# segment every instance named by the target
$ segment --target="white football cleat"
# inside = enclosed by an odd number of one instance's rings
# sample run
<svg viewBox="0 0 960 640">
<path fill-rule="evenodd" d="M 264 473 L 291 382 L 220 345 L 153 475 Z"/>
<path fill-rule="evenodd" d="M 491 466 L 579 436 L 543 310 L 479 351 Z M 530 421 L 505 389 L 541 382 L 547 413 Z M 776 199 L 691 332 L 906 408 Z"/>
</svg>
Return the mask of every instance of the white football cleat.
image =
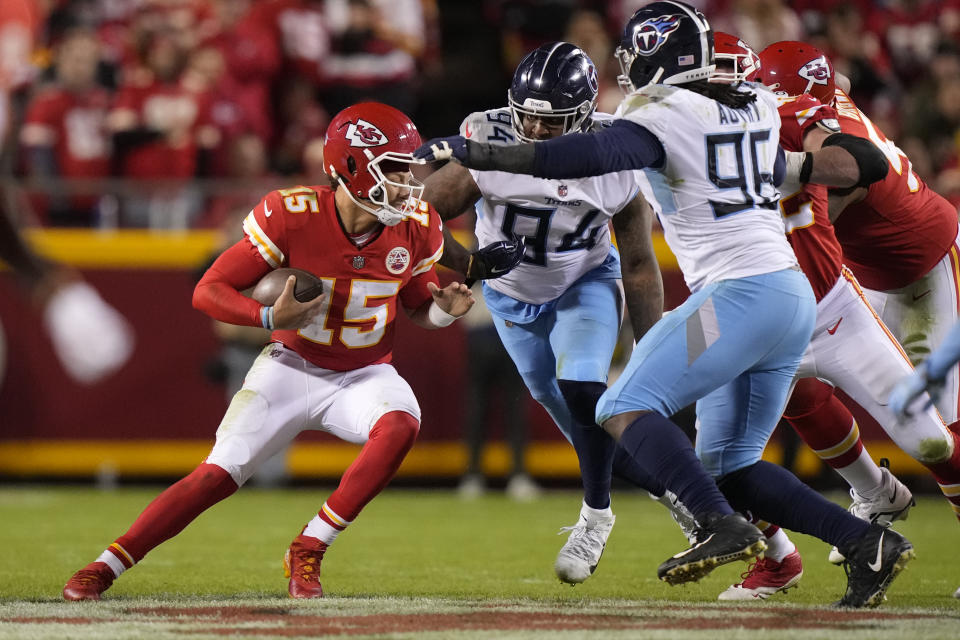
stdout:
<svg viewBox="0 0 960 640">
<path fill-rule="evenodd" d="M 562 527 L 558 535 L 570 531 L 568 539 L 558 554 L 554 567 L 557 577 L 563 582 L 574 584 L 582 583 L 593 574 L 603 553 L 606 542 L 612 530 L 616 518 L 613 514 L 607 517 L 589 515 L 588 508 L 584 503 L 578 522 L 574 526 Z"/>
<path fill-rule="evenodd" d="M 881 487 L 873 497 L 865 498 L 852 489 L 849 491 L 853 501 L 848 510 L 853 515 L 865 521 L 887 527 L 895 520 L 906 520 L 910 508 L 915 505 L 915 501 L 910 490 L 891 473 L 885 464 L 885 460 L 881 460 L 880 472 L 882 476 Z M 832 547 L 827 560 L 833 564 L 841 564 L 844 560 L 844 556 L 838 551 L 836 547 Z"/>
<path fill-rule="evenodd" d="M 697 543 L 697 533 L 698 525 L 693 515 L 679 499 L 677 495 L 667 489 L 664 494 L 659 497 L 649 494 L 651 498 L 659 502 L 668 508 L 673 518 L 681 530 L 691 546 Z"/>
</svg>

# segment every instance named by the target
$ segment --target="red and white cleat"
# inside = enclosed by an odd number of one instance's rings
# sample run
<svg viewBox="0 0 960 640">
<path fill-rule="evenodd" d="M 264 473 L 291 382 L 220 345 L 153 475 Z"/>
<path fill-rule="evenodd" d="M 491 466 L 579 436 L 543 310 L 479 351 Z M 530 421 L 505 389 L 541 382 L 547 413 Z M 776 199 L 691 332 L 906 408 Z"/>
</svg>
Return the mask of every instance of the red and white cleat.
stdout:
<svg viewBox="0 0 960 640">
<path fill-rule="evenodd" d="M 759 559 L 750 565 L 747 572 L 742 574 L 743 582 L 731 586 L 718 596 L 718 600 L 741 600 L 764 599 L 780 591 L 784 592 L 797 585 L 803 574 L 801 556 L 796 549 L 779 563 L 767 557 Z"/>
<path fill-rule="evenodd" d="M 69 601 L 92 600 L 101 600 L 100 595 L 111 586 L 115 578 L 112 570 L 105 562 L 93 562 L 73 575 L 66 584 L 62 592 L 64 599 Z"/>
<path fill-rule="evenodd" d="M 318 598 L 324 596 L 320 580 L 321 570 L 321 562 L 328 545 L 316 538 L 302 535 L 296 537 L 285 554 L 283 564 L 286 577 L 290 578 L 288 586 L 289 595 L 293 598 L 301 599 Z"/>
</svg>

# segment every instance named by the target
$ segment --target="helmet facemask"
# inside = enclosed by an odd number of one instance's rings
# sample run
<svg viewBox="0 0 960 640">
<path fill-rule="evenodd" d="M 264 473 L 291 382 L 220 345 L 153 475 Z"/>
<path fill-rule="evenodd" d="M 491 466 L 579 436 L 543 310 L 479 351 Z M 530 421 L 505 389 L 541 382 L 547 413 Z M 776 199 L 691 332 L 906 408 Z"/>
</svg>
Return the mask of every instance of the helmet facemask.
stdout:
<svg viewBox="0 0 960 640">
<path fill-rule="evenodd" d="M 554 109 L 548 100 L 540 100 L 528 97 L 522 103 L 515 99 L 512 92 L 508 90 L 508 102 L 510 107 L 514 133 L 521 142 L 534 142 L 538 140 L 524 134 L 524 118 L 534 118 L 542 120 L 550 126 L 561 126 L 561 135 L 572 132 L 585 131 L 588 120 L 595 108 L 595 101 L 585 100 L 575 107 Z"/>
<path fill-rule="evenodd" d="M 366 170 L 375 181 L 365 198 L 358 198 L 348 186 L 346 190 L 351 200 L 363 210 L 373 215 L 385 226 L 395 226 L 416 209 L 425 186 L 411 175 L 408 182 L 402 183 L 389 179 L 386 174 L 397 172 L 409 172 L 409 164 L 423 164 L 409 153 L 385 152 L 371 159 L 367 165 Z M 409 194 L 399 206 L 394 206 L 389 200 L 388 186 L 399 191 L 408 190 Z"/>
<path fill-rule="evenodd" d="M 737 85 L 747 80 L 760 69 L 759 61 L 755 56 L 747 53 L 725 53 L 715 52 L 716 69 L 709 81 L 713 82 Z M 720 64 L 726 61 L 730 64 Z"/>
</svg>

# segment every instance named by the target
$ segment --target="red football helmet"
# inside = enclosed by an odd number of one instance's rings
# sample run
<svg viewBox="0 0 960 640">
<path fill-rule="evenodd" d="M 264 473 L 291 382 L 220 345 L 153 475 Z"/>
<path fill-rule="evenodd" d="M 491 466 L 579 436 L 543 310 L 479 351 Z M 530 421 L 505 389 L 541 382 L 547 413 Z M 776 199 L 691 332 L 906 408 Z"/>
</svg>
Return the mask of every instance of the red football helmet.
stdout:
<svg viewBox="0 0 960 640">
<path fill-rule="evenodd" d="M 728 33 L 717 31 L 714 35 L 716 68 L 710 81 L 735 84 L 745 81 L 755 81 L 761 66 L 761 61 L 757 54 L 750 46 L 740 39 Z"/>
<path fill-rule="evenodd" d="M 410 162 L 418 162 L 411 153 L 421 145 L 421 138 L 413 122 L 399 110 L 382 103 L 369 102 L 356 104 L 341 111 L 331 120 L 326 133 L 323 150 L 325 167 L 332 178 L 344 187 L 353 202 L 366 211 L 374 215 L 385 225 L 392 226 L 400 222 L 408 210 L 422 194 L 423 184 L 410 177 L 408 182 L 404 183 L 389 180 L 384 174 L 394 172 L 408 172 Z M 389 203 L 386 184 L 410 192 L 408 199 L 398 208 Z"/>
<path fill-rule="evenodd" d="M 792 41 L 781 41 L 770 45 L 760 52 L 761 67 L 758 80 L 769 87 L 775 93 L 786 96 L 795 96 L 807 93 L 812 95 L 825 105 L 833 105 L 835 94 L 834 68 L 830 60 L 822 51 L 807 43 Z"/>
</svg>

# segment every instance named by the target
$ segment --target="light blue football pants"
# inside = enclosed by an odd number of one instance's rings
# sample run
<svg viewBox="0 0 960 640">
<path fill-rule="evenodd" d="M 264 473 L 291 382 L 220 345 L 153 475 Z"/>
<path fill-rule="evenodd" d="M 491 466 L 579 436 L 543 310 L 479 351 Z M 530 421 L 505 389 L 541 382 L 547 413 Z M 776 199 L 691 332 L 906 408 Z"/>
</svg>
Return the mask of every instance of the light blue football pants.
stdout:
<svg viewBox="0 0 960 640">
<path fill-rule="evenodd" d="M 542 312 L 533 322 L 525 324 L 508 323 L 494 314 L 494 323 L 505 348 L 516 365 L 533 398 L 545 408 L 566 438 L 571 441 L 571 429 L 575 421 L 557 383 L 557 379 L 605 383 L 620 327 L 622 296 L 618 280 L 609 279 L 598 280 L 580 279 L 557 299 L 552 310 Z"/>
<path fill-rule="evenodd" d="M 791 269 L 766 274 L 716 282 L 701 289 L 658 322 L 637 345 L 624 372 L 599 400 L 596 419 L 600 424 L 613 416 L 632 411 L 655 411 L 667 417 L 697 400 L 697 453 L 709 473 L 716 477 L 757 462 L 783 411 L 794 374 L 813 332 L 817 304 L 806 277 L 798 271 Z"/>
</svg>

